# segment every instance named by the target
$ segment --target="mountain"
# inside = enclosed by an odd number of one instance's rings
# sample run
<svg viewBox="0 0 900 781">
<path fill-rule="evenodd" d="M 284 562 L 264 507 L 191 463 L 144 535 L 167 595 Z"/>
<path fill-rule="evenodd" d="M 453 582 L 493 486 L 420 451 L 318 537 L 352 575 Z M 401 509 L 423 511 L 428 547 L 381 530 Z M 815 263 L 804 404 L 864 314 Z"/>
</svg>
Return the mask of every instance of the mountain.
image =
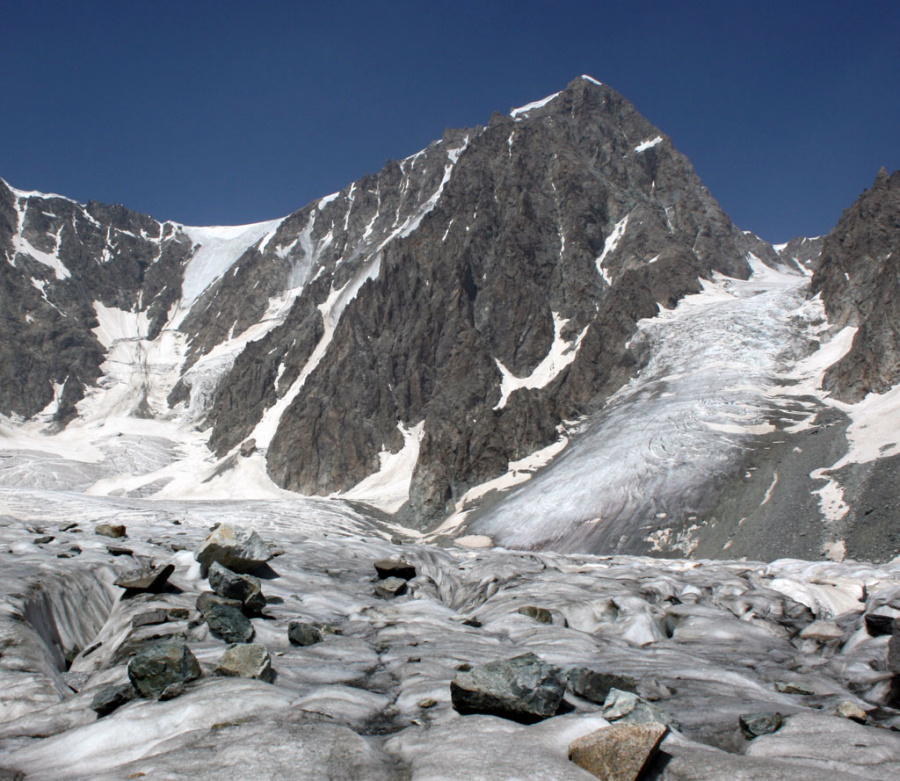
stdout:
<svg viewBox="0 0 900 781">
<path fill-rule="evenodd" d="M 893 379 L 892 326 L 874 332 L 874 323 L 894 323 L 889 264 L 896 177 L 880 176 L 876 186 L 825 240 L 799 238 L 777 248 L 734 226 L 669 139 L 613 89 L 585 76 L 543 100 L 492 117 L 487 126 L 449 132 L 425 149 L 279 220 L 249 226 L 198 228 L 157 221 L 124 209 L 0 187 L 0 246 L 3 250 L 0 413 L 72 436 L 90 424 L 111 435 L 111 420 L 155 421 L 166 455 L 126 479 L 99 467 L 75 467 L 78 489 L 167 498 L 245 471 L 290 491 L 360 501 L 410 528 L 528 548 L 650 554 L 747 555 L 762 548 L 767 558 L 846 553 L 848 534 L 822 522 L 847 517 L 833 469 L 842 465 L 853 416 L 837 402 L 857 403 L 860 389 L 886 391 Z M 842 343 L 831 336 L 859 321 L 858 345 L 820 381 L 819 362 Z M 860 542 L 853 554 L 882 557 L 900 549 Z M 109 467 L 121 443 L 105 440 L 100 448 Z M 878 524 L 890 537 L 897 513 L 889 507 Z M 858 264 L 849 286 L 836 270 Z M 186 460 L 184 437 L 197 445 Z M 876 274 L 875 255 L 888 265 Z"/>
<path fill-rule="evenodd" d="M 584 739 L 609 744 L 600 762 L 623 768 L 626 740 L 653 732 L 659 749 L 643 776 L 664 781 L 893 779 L 900 775 L 900 486 L 900 388 L 897 384 L 898 173 L 882 173 L 828 235 L 772 246 L 731 223 L 671 141 L 610 87 L 583 76 L 555 94 L 468 130 L 452 130 L 426 149 L 280 219 L 244 226 L 191 227 L 104 205 L 0 186 L 0 721 L 0 779 L 314 777 L 401 780 L 500 778 L 591 779 L 569 754 Z M 175 676 L 149 691 L 147 676 L 149 655 Z M 521 702 L 532 690 L 553 701 L 538 714 Z M 242 558 L 228 543 L 249 536 L 254 556 Z M 252 573 L 226 573 L 205 557 Z"/>
</svg>

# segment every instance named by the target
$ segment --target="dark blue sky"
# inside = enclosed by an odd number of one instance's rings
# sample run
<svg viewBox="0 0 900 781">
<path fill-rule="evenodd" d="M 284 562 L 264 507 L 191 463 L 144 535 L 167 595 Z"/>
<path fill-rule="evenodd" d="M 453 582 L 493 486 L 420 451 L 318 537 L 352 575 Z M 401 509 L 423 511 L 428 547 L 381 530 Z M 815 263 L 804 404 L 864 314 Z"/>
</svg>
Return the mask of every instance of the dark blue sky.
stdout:
<svg viewBox="0 0 900 781">
<path fill-rule="evenodd" d="M 0 16 L 0 44 L 4 65 L 0 88 L 0 175 L 15 186 L 116 203 L 186 224 L 232 224 L 276 218 L 426 145 L 448 128 L 484 124 L 494 110 L 505 111 L 562 89 L 574 77 L 585 72 L 618 89 L 690 157 L 703 181 L 738 225 L 773 241 L 827 232 L 882 167 L 900 169 L 900 1 L 783 0 L 537 2 L 530 0 L 331 2 L 231 1 L 7 2 Z"/>
</svg>

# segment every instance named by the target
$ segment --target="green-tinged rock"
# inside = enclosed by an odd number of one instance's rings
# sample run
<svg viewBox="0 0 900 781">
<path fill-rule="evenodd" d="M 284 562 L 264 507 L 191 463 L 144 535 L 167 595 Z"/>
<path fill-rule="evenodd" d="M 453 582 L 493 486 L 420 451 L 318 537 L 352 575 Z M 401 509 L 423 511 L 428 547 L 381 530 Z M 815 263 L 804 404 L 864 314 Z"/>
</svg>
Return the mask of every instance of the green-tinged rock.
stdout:
<svg viewBox="0 0 900 781">
<path fill-rule="evenodd" d="M 99 717 L 103 717 L 111 713 L 128 702 L 134 699 L 137 693 L 134 686 L 130 683 L 108 686 L 100 690 L 93 698 L 91 705 L 91 709 L 97 713 Z"/>
<path fill-rule="evenodd" d="M 262 592 L 260 580 L 250 575 L 236 573 L 216 561 L 210 565 L 208 574 L 210 586 L 217 595 L 225 598 L 237 600 L 241 603 L 245 612 L 254 615 L 260 614 L 266 604 L 266 599 Z"/>
<path fill-rule="evenodd" d="M 533 723 L 556 714 L 565 692 L 565 677 L 561 669 L 545 662 L 532 652 L 510 659 L 491 662 L 457 674 L 451 683 L 451 698 L 454 708 L 461 714 L 481 713 L 498 716 L 522 723 Z"/>
<path fill-rule="evenodd" d="M 184 643 L 175 641 L 159 642 L 141 651 L 132 658 L 127 667 L 128 677 L 134 687 L 142 697 L 153 699 L 164 699 L 173 692 L 180 691 L 185 684 L 200 677 L 201 673 L 199 664 L 190 650 Z"/>
<path fill-rule="evenodd" d="M 204 609 L 201 608 L 202 615 L 212 634 L 227 643 L 247 643 L 254 637 L 254 630 L 250 621 L 243 613 L 240 608 L 218 602 L 209 602 Z"/>
</svg>

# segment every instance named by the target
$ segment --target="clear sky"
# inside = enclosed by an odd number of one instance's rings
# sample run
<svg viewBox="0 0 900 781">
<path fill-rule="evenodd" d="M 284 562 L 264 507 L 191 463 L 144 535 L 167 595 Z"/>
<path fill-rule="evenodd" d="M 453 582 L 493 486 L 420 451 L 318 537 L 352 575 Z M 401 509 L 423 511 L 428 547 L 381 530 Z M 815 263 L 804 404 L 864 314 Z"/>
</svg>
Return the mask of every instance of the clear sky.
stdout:
<svg viewBox="0 0 900 781">
<path fill-rule="evenodd" d="M 900 3 L 896 0 L 781 0 L 659 1 L 412 0 L 244 0 L 62 1 L 5 2 L 0 13 L 0 175 L 16 187 L 62 193 L 80 201 L 101 200 L 188 224 L 235 224 L 280 217 L 438 139 L 445 128 L 485 124 L 493 110 L 505 111 L 562 89 L 575 75 L 589 74 L 621 91 L 690 158 L 705 184 L 737 224 L 774 242 L 826 233 L 883 167 L 900 169 Z"/>
</svg>

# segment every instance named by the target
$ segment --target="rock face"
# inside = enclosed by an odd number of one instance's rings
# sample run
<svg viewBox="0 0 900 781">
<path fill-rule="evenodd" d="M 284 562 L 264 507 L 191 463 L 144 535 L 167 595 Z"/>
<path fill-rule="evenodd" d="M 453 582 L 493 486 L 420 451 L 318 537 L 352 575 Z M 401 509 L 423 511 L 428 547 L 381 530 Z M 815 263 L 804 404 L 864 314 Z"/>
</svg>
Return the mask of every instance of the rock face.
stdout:
<svg viewBox="0 0 900 781">
<path fill-rule="evenodd" d="M 560 669 L 548 664 L 531 652 L 511 659 L 491 662 L 468 671 L 458 673 L 451 683 L 451 695 L 454 708 L 461 714 L 481 713 L 498 716 L 522 723 L 533 723 L 556 714 L 565 692 L 565 679 Z"/>
<path fill-rule="evenodd" d="M 890 174 L 882 168 L 872 188 L 864 192 L 856 203 L 845 211 L 837 226 L 825 239 L 820 264 L 812 282 L 812 292 L 820 292 L 830 319 L 838 325 L 853 325 L 858 327 L 851 350 L 825 374 L 825 387 L 846 401 L 859 401 L 867 392 L 883 393 L 900 380 L 900 336 L 897 329 L 900 315 L 900 170 Z"/>
<path fill-rule="evenodd" d="M 201 674 L 199 664 L 189 648 L 182 642 L 173 641 L 158 643 L 138 653 L 128 664 L 128 676 L 135 688 L 142 697 L 154 699 L 167 699 L 180 693 L 186 683 L 198 679 Z"/>
</svg>

